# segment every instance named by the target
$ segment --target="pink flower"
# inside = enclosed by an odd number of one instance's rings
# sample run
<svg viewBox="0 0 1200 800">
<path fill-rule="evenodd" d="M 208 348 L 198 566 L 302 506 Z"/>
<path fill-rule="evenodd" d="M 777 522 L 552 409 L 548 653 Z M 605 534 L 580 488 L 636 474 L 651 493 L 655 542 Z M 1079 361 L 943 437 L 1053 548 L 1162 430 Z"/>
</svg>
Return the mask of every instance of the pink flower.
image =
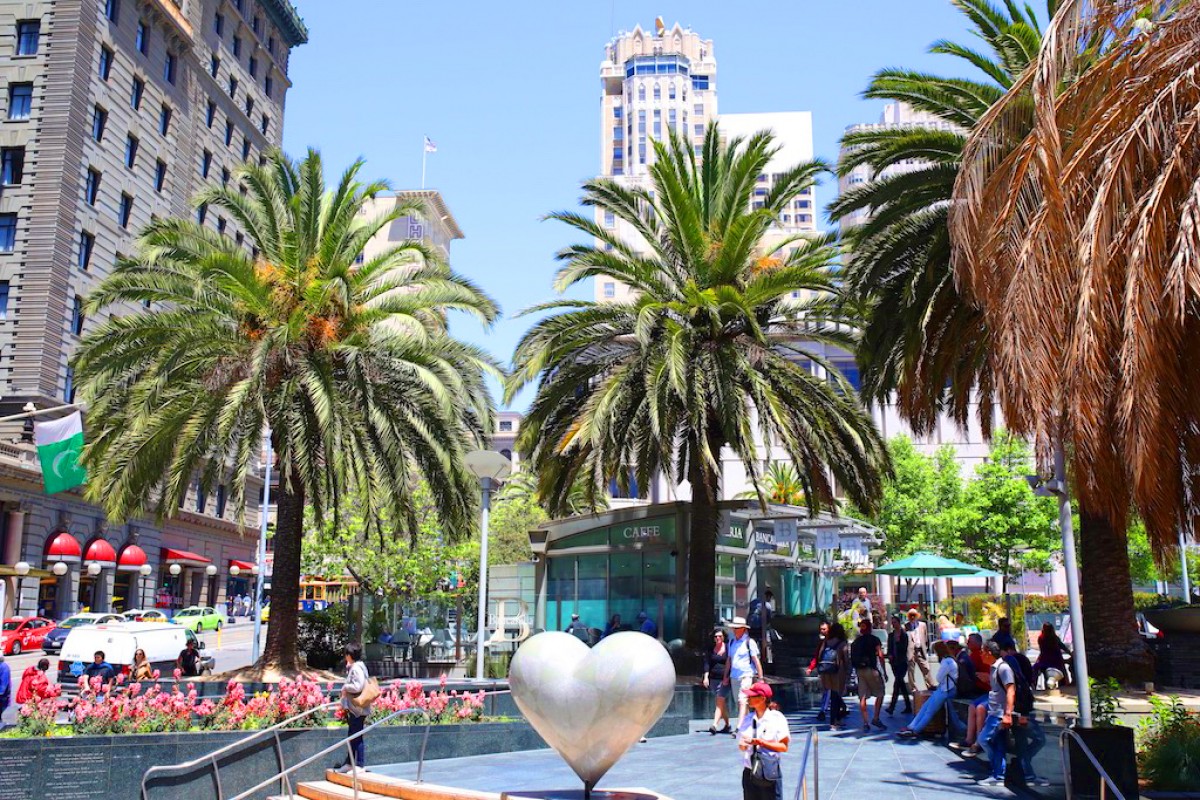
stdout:
<svg viewBox="0 0 1200 800">
<path fill-rule="evenodd" d="M 180 668 L 176 668 L 173 672 L 173 675 L 176 681 L 179 681 L 182 677 L 182 671 Z"/>
</svg>

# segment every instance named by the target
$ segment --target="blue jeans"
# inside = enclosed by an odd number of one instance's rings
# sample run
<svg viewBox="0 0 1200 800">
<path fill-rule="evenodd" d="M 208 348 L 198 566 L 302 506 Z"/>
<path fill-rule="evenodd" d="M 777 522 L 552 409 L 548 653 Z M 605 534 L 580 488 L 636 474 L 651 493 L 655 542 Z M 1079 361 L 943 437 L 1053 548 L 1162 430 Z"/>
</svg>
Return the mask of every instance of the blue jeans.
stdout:
<svg viewBox="0 0 1200 800">
<path fill-rule="evenodd" d="M 944 706 L 947 702 L 955 697 L 956 689 L 952 685 L 949 689 L 937 688 L 925 702 L 920 711 L 909 726 L 912 731 L 919 733 Z"/>
<path fill-rule="evenodd" d="M 824 690 L 822 698 L 822 702 L 820 708 L 820 713 L 828 713 L 830 706 L 831 694 L 829 690 Z"/>
<path fill-rule="evenodd" d="M 1006 769 L 1006 754 L 1007 738 L 1005 730 L 1001 726 L 1001 716 L 989 715 L 977 739 L 985 751 L 989 759 L 991 775 L 995 779 L 1004 780 Z"/>
<path fill-rule="evenodd" d="M 364 730 L 367 715 L 359 716 L 347 712 L 346 717 L 348 725 L 348 738 Z M 361 736 L 350 743 L 354 756 L 355 765 L 359 767 L 365 767 L 365 737 Z"/>
<path fill-rule="evenodd" d="M 1013 729 L 1017 754 L 1026 781 L 1033 781 L 1037 776 L 1032 763 L 1033 759 L 1046 744 L 1046 737 L 1041 725 L 1032 718 L 1028 718 L 1027 725 L 1015 725 Z"/>
</svg>

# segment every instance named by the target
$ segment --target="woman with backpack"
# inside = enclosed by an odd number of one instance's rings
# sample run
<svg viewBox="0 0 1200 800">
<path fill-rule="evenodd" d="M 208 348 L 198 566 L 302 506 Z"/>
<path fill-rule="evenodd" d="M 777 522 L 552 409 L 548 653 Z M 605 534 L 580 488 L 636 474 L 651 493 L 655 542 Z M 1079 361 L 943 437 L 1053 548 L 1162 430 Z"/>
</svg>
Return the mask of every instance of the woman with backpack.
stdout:
<svg viewBox="0 0 1200 800">
<path fill-rule="evenodd" d="M 908 661 L 908 635 L 904 628 L 903 622 L 899 615 L 892 615 L 891 620 L 891 632 L 888 637 L 887 652 L 887 659 L 894 677 L 892 697 L 887 710 L 890 715 L 894 716 L 898 697 L 903 696 L 905 704 L 904 713 L 909 714 L 913 712 L 911 696 L 906 677 Z"/>
<path fill-rule="evenodd" d="M 840 729 L 847 714 L 847 708 L 842 696 L 844 694 L 849 670 L 849 657 L 846 631 L 840 622 L 831 624 L 828 636 L 822 646 L 817 666 L 817 670 L 822 686 L 830 695 L 830 721 L 832 729 Z"/>
</svg>

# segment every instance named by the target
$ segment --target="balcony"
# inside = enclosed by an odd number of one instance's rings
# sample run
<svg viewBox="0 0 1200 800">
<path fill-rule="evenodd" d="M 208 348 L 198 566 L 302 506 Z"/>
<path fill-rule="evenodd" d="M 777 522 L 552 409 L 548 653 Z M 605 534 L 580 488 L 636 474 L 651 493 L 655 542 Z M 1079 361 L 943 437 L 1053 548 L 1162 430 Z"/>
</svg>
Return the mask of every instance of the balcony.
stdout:
<svg viewBox="0 0 1200 800">
<path fill-rule="evenodd" d="M 194 37 L 193 28 L 183 12 L 182 5 L 187 0 L 152 0 L 151 5 L 159 10 L 180 35 L 190 44 Z"/>
</svg>

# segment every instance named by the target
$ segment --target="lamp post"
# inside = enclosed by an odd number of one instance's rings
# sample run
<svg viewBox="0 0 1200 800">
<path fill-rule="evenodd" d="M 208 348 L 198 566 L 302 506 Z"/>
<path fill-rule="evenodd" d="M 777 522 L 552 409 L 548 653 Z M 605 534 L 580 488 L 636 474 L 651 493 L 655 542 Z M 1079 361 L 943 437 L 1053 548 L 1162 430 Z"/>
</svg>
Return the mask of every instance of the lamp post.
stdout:
<svg viewBox="0 0 1200 800">
<path fill-rule="evenodd" d="M 1183 596 L 1184 603 L 1191 603 L 1191 592 L 1190 579 L 1187 558 L 1187 542 L 1182 527 L 1179 532 L 1179 542 L 1181 565 L 1181 585 Z"/>
<path fill-rule="evenodd" d="M 486 628 L 487 596 L 488 528 L 491 495 L 498 483 L 506 478 L 512 469 L 510 460 L 498 452 L 485 450 L 469 452 L 465 458 L 468 469 L 480 480 L 481 498 L 481 541 L 476 666 L 476 678 L 480 680 L 484 679 L 484 647 Z"/>
<path fill-rule="evenodd" d="M 137 605 L 140 607 L 145 605 L 146 601 L 145 594 L 145 580 L 150 576 L 152 569 L 149 564 L 142 564 L 138 570 L 140 576 L 139 581 L 139 596 Z"/>
<path fill-rule="evenodd" d="M 30 565 L 26 562 L 20 561 L 13 566 L 17 576 L 17 593 L 14 605 L 14 616 L 21 617 L 20 608 L 24 578 L 28 575 L 31 569 Z"/>
<path fill-rule="evenodd" d="M 257 664 L 260 657 L 261 616 L 260 607 L 263 594 L 263 585 L 265 574 L 265 554 L 268 525 L 268 511 L 270 499 L 270 486 L 272 461 L 271 432 L 268 426 L 264 434 L 264 447 L 265 451 L 263 492 L 260 510 L 260 527 L 255 566 L 253 573 L 256 577 L 253 603 L 251 609 L 253 627 L 252 640 L 252 664 Z"/>
</svg>

